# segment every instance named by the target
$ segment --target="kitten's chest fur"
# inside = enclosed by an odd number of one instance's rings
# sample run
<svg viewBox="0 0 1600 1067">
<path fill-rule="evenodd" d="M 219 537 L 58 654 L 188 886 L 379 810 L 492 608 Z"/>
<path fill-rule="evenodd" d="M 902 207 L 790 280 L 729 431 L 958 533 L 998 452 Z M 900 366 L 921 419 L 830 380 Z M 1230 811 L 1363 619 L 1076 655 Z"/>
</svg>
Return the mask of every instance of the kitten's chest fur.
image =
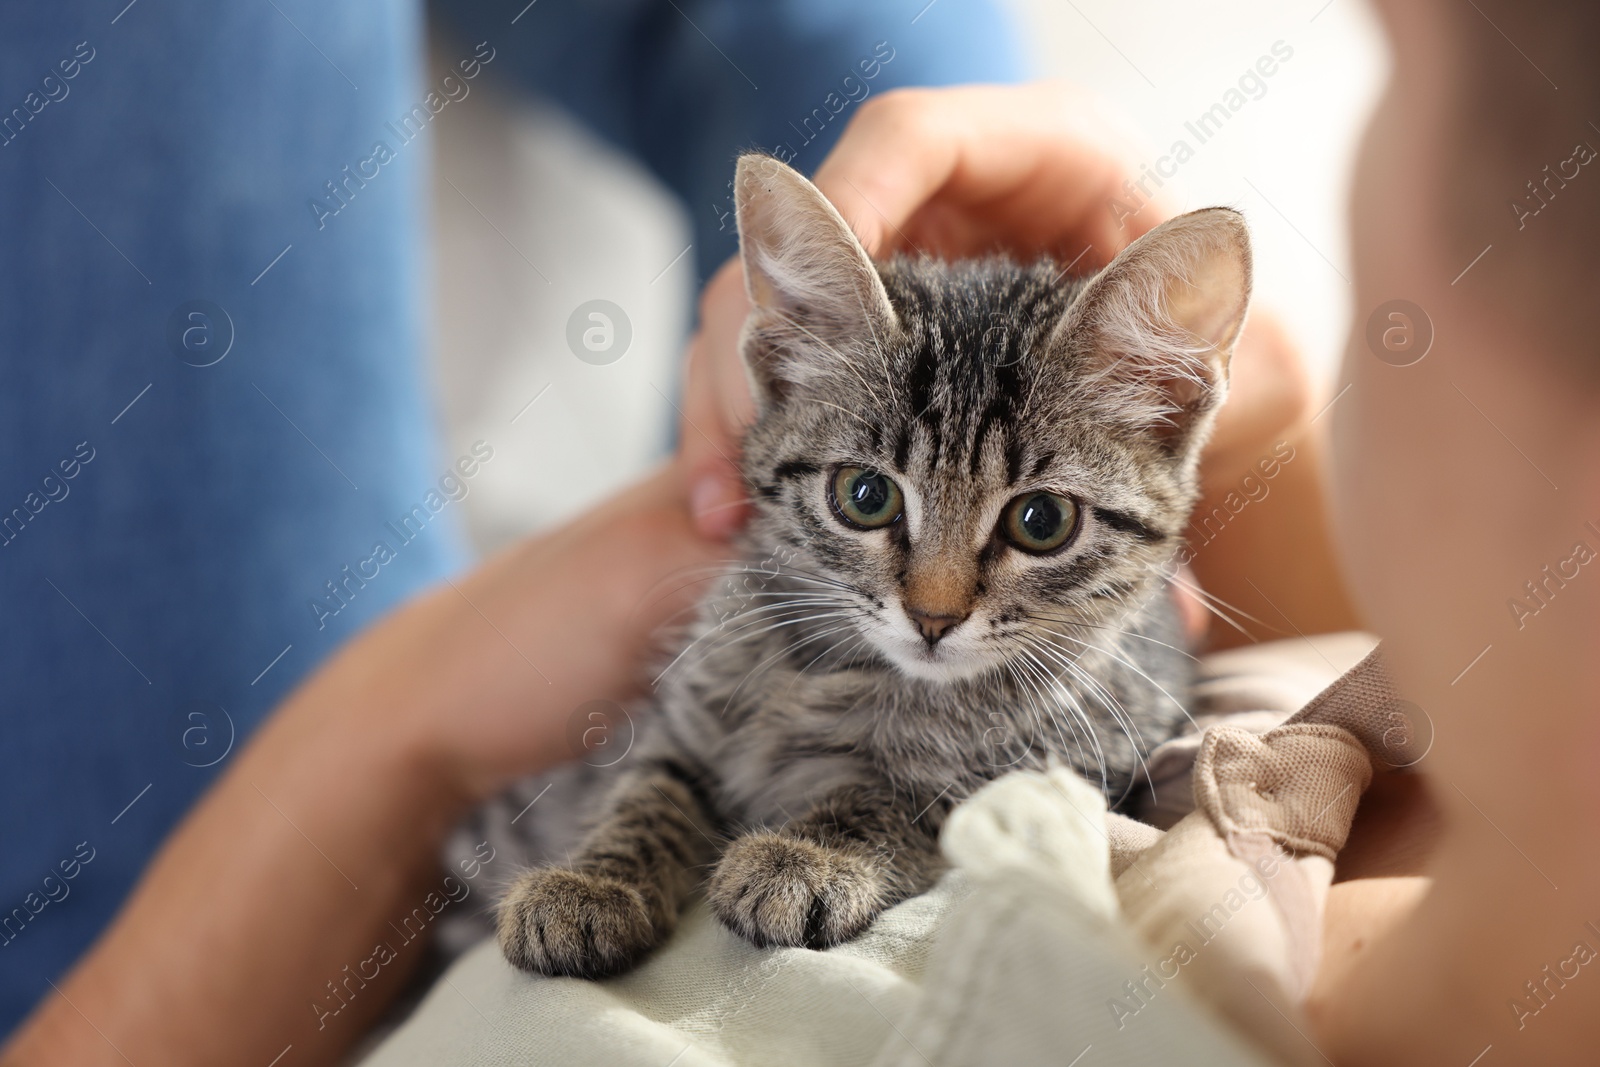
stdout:
<svg viewBox="0 0 1600 1067">
<path fill-rule="evenodd" d="M 1105 627 L 1028 661 L 965 681 L 938 683 L 908 678 L 882 660 L 849 624 L 825 609 L 773 622 L 751 589 L 765 598 L 805 592 L 752 564 L 732 575 L 704 605 L 687 650 L 662 678 L 657 694 L 659 729 L 674 750 L 695 754 L 720 814 L 735 825 L 783 825 L 820 797 L 850 784 L 887 782 L 937 822 L 957 802 L 1002 773 L 1063 762 L 1103 789 L 1112 805 L 1128 800 L 1148 749 L 1182 730 L 1190 667 L 1175 612 L 1160 583 L 1115 627 Z"/>
</svg>

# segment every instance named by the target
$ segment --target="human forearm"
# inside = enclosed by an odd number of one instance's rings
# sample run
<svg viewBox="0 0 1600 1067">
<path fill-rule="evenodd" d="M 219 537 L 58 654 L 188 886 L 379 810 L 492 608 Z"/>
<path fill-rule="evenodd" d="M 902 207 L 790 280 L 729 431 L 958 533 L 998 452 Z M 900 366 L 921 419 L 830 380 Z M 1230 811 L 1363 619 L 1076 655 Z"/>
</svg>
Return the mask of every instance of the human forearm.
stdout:
<svg viewBox="0 0 1600 1067">
<path fill-rule="evenodd" d="M 314 1006 L 382 940 L 398 941 L 386 924 L 422 902 L 434 878 L 436 847 L 452 813 L 447 796 L 412 755 L 371 736 L 345 736 L 327 720 L 335 712 L 314 685 L 271 721 L 163 849 L 113 926 L 77 968 L 42 1002 L 8 1051 L 7 1063 L 43 1064 L 268 1062 L 293 1043 L 298 1063 L 332 1063 L 390 997 L 421 952 L 406 948 L 337 1016 L 319 1018 Z"/>
</svg>

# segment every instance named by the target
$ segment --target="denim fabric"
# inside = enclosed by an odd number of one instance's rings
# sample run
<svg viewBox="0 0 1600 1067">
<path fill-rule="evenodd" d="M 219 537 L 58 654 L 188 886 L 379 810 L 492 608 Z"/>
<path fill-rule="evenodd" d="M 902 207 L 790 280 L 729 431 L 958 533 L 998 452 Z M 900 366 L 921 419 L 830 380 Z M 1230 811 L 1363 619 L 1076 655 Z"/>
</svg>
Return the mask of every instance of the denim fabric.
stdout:
<svg viewBox="0 0 1600 1067">
<path fill-rule="evenodd" d="M 490 6 L 477 0 L 433 0 L 445 23 L 470 42 L 491 37 L 499 50 L 494 76 L 512 78 L 561 102 L 589 127 L 645 163 L 690 206 L 694 235 L 694 255 L 702 281 L 737 249 L 731 193 L 732 161 L 743 149 L 764 148 L 809 174 L 822 160 L 861 100 L 897 86 L 1016 81 L 1024 73 L 1010 22 L 995 0 L 600 0 L 544 0 Z M 520 11 L 515 26 L 506 26 L 505 10 Z"/>
<path fill-rule="evenodd" d="M 0 6 L 0 600 L 10 612 L 0 662 L 0 1026 L 6 1033 L 105 926 L 162 839 L 286 691 L 364 623 L 464 564 L 455 502 L 418 512 L 456 457 L 440 453 L 424 372 L 426 134 L 412 140 L 394 125 L 424 99 L 421 7 L 410 0 L 358 3 L 113 2 Z M 733 248 L 724 187 L 737 148 L 789 139 L 811 167 L 848 117 L 846 106 L 805 146 L 794 131 L 851 72 L 874 93 L 893 84 L 1003 78 L 1016 70 L 997 15 L 988 4 L 943 0 L 913 24 L 920 2 L 540 2 L 514 21 L 517 5 L 451 2 L 447 14 L 467 48 L 486 40 L 496 56 L 478 76 L 515 76 L 552 96 L 655 169 L 694 207 L 700 262 L 712 266 Z M 895 55 L 864 82 L 858 64 L 883 40 Z M 374 574 L 373 545 L 381 540 L 396 551 Z"/>
</svg>

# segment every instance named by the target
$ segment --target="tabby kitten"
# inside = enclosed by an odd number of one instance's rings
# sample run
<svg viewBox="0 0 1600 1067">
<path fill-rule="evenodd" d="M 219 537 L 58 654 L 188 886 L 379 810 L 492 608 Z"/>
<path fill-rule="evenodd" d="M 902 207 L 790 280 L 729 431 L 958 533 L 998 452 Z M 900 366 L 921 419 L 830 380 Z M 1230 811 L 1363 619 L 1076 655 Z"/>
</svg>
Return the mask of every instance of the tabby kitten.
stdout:
<svg viewBox="0 0 1600 1067">
<path fill-rule="evenodd" d="M 738 162 L 735 200 L 751 311 L 741 343 L 759 409 L 742 454 L 756 512 L 740 546 L 745 565 L 722 577 L 703 604 L 688 647 L 657 686 L 658 711 L 588 834 L 566 863 L 522 873 L 498 911 L 499 941 L 511 963 L 543 974 L 600 977 L 626 969 L 671 933 L 684 898 L 703 880 L 710 907 L 724 925 L 758 945 L 829 947 L 859 934 L 883 909 L 930 886 L 943 868 L 936 837 L 951 807 L 1005 770 L 1064 762 L 1099 784 L 1114 803 L 1138 781 L 1142 751 L 1180 731 L 1187 662 L 1166 579 L 1196 492 L 1196 460 L 1226 389 L 1228 360 L 1246 313 L 1252 268 L 1241 215 L 1221 207 L 1182 215 L 1149 232 L 1092 279 L 1066 278 L 1054 262 L 896 260 L 875 266 L 840 214 L 799 174 L 770 157 L 747 155 Z"/>
</svg>

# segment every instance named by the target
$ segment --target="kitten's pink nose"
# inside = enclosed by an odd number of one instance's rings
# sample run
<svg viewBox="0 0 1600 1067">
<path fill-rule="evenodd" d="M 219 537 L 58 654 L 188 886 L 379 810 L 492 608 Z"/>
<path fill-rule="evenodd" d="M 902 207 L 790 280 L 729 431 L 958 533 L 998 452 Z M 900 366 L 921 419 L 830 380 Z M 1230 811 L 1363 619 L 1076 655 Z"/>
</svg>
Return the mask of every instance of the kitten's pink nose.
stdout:
<svg viewBox="0 0 1600 1067">
<path fill-rule="evenodd" d="M 944 635 L 965 619 L 967 615 L 938 614 L 926 612 L 914 607 L 906 606 L 906 613 L 931 649 Z"/>
</svg>

